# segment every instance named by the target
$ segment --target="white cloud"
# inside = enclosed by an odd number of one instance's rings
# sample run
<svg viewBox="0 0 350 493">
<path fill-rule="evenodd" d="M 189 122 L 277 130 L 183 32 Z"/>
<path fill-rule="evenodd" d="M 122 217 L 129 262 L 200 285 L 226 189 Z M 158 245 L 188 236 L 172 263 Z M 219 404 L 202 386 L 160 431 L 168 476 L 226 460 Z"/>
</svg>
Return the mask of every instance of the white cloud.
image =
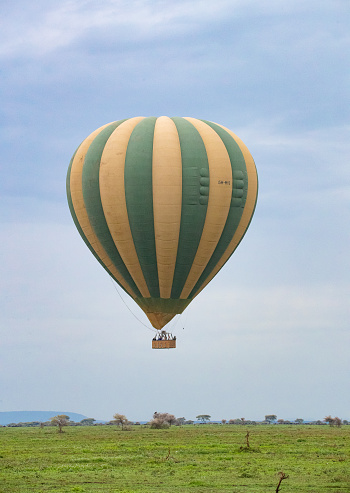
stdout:
<svg viewBox="0 0 350 493">
<path fill-rule="evenodd" d="M 348 137 L 350 129 L 350 125 L 333 125 L 329 122 L 317 122 L 312 129 L 299 128 L 295 125 L 290 129 L 289 117 L 288 113 L 277 118 L 271 118 L 259 119 L 246 126 L 236 128 L 235 132 L 242 138 L 249 148 L 265 161 L 267 155 L 269 160 L 267 166 L 278 167 L 291 177 L 296 173 L 301 173 L 298 185 L 301 188 L 310 175 L 317 179 L 316 184 L 325 183 L 329 186 L 342 190 L 350 184 L 350 172 L 348 164 L 348 157 L 350 153 L 350 145 Z M 313 188 L 312 182 L 307 181 L 308 189 Z M 293 162 L 294 170 L 291 166 L 291 159 Z"/>
<path fill-rule="evenodd" d="M 242 0 L 218 0 L 214 2 L 207 0 L 158 1 L 144 0 L 131 1 L 121 0 L 110 0 L 103 3 L 89 0 L 67 0 L 59 4 L 51 2 L 41 2 L 34 7 L 25 3 L 11 4 L 7 6 L 3 16 L 0 57 L 43 57 L 57 50 L 70 46 L 80 39 L 94 37 L 98 34 L 103 36 L 113 33 L 114 39 L 123 44 L 126 40 L 132 42 L 163 37 L 193 34 L 206 25 L 208 29 L 216 23 L 228 19 L 278 15 L 282 18 L 305 11 L 312 10 L 312 5 L 299 1 L 281 3 L 274 0 L 270 0 L 263 3 L 253 0 L 247 2 Z M 319 7 L 318 3 L 313 3 Z"/>
<path fill-rule="evenodd" d="M 129 41 L 153 38 L 161 34 L 166 36 L 170 32 L 174 34 L 193 30 L 198 23 L 208 21 L 213 21 L 224 16 L 228 5 L 233 3 L 226 0 L 221 0 L 213 2 L 185 1 L 172 3 L 166 2 L 136 1 L 132 2 L 121 0 L 104 2 L 80 1 L 65 1 L 58 6 L 53 4 L 32 15 L 31 10 L 26 10 L 24 18 L 8 15 L 9 22 L 3 24 L 3 40 L 0 56 L 21 56 L 26 53 L 38 56 L 47 55 L 53 51 L 72 44 L 89 33 L 104 32 L 111 30 L 116 34 L 116 37 L 122 44 L 126 37 Z"/>
</svg>

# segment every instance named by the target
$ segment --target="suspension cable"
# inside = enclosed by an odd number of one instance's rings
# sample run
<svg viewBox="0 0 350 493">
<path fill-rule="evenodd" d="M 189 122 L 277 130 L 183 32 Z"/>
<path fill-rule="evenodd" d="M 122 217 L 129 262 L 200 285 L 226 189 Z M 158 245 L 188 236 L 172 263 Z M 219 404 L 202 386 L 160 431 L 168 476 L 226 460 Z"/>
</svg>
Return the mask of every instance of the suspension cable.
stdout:
<svg viewBox="0 0 350 493">
<path fill-rule="evenodd" d="M 154 331 L 152 332 L 157 332 L 157 330 L 148 326 L 145 324 L 137 317 L 126 303 L 122 296 L 121 295 L 117 286 L 117 283 L 113 282 L 113 278 L 109 277 L 119 296 L 122 301 L 132 315 L 145 327 L 149 330 Z"/>
</svg>

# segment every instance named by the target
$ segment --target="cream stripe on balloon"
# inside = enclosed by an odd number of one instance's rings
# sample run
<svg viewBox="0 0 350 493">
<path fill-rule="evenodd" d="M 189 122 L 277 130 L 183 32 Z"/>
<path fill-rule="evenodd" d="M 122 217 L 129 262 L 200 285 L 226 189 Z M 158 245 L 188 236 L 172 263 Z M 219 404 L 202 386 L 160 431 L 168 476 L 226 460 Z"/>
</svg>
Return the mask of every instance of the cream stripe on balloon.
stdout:
<svg viewBox="0 0 350 493">
<path fill-rule="evenodd" d="M 216 132 L 208 125 L 201 121 L 191 118 L 186 118 L 198 131 L 204 143 L 207 154 L 209 166 L 209 196 L 207 212 L 200 242 L 189 274 L 181 294 L 179 298 L 184 299 L 188 297 L 209 261 L 219 241 L 227 219 L 231 202 L 232 190 L 232 169 L 230 159 L 228 153 L 224 144 Z"/>
<path fill-rule="evenodd" d="M 246 164 L 248 179 L 248 187 L 246 201 L 240 222 L 231 241 L 226 250 L 212 272 L 202 285 L 195 295 L 196 297 L 219 271 L 234 252 L 245 233 L 254 212 L 256 201 L 258 184 L 256 167 L 253 158 L 248 149 L 241 139 L 231 131 L 221 125 L 217 124 L 231 135 L 239 147 L 243 155 Z"/>
<path fill-rule="evenodd" d="M 99 128 L 83 141 L 76 153 L 71 167 L 70 182 L 71 199 L 76 216 L 81 228 L 89 243 L 101 261 L 113 275 L 115 278 L 134 299 L 136 295 L 113 264 L 111 260 L 98 239 L 91 225 L 86 209 L 83 197 L 82 178 L 83 167 L 86 154 L 94 138 L 105 128 L 110 124 L 108 124 Z"/>
<path fill-rule="evenodd" d="M 160 298 L 170 298 L 177 255 L 181 218 L 182 194 L 182 163 L 180 142 L 175 124 L 169 117 L 160 117 L 156 121 L 153 144 L 152 179 L 154 223 L 157 263 L 160 294 Z"/>
<path fill-rule="evenodd" d="M 141 293 L 142 297 L 151 297 L 139 262 L 130 227 L 126 203 L 124 175 L 126 151 L 131 134 L 135 127 L 144 117 L 136 117 L 128 120 L 117 127 L 111 135 L 106 144 L 102 154 L 99 177 L 101 201 L 106 221 L 111 235 L 118 251 L 125 265 L 134 281 Z"/>
</svg>

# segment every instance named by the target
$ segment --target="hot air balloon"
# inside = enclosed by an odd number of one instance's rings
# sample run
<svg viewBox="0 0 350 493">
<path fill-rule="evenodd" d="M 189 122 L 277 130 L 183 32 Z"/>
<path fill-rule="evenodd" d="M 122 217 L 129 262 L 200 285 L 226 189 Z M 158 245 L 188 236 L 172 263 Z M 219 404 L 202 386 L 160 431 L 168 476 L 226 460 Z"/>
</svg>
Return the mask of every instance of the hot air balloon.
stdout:
<svg viewBox="0 0 350 493">
<path fill-rule="evenodd" d="M 70 210 L 77 229 L 91 252 L 114 280 L 142 309 L 155 329 L 160 331 L 176 314 L 180 314 L 220 270 L 234 252 L 248 228 L 256 206 L 258 184 L 256 168 L 252 157 L 246 146 L 233 132 L 218 124 L 199 119 L 161 116 L 163 117 L 135 117 L 107 124 L 94 131 L 82 142 L 72 157 L 67 174 L 67 193 Z M 155 341 L 154 347 L 162 347 L 164 341 Z"/>
</svg>

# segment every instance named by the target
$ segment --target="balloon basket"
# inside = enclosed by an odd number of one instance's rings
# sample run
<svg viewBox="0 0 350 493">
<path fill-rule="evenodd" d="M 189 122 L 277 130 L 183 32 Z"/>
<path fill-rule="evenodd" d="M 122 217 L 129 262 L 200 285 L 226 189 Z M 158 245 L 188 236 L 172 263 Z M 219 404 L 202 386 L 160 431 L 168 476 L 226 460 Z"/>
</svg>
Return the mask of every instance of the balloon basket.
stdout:
<svg viewBox="0 0 350 493">
<path fill-rule="evenodd" d="M 152 340 L 152 349 L 167 349 L 176 348 L 176 340 Z"/>
</svg>

